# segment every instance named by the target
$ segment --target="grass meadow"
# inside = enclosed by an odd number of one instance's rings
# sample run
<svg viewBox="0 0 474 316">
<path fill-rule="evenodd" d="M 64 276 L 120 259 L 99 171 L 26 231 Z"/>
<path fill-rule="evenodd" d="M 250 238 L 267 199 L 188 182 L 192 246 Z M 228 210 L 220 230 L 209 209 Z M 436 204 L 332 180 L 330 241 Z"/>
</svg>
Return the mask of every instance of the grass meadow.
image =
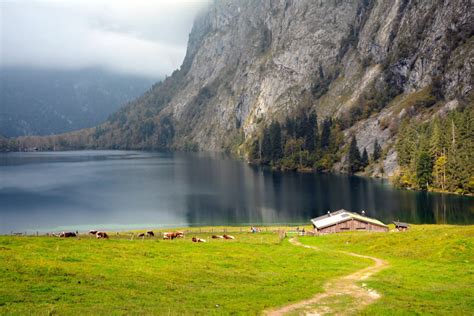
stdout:
<svg viewBox="0 0 474 316">
<path fill-rule="evenodd" d="M 315 237 L 298 237 L 302 243 L 319 247 L 319 251 L 295 246 L 270 231 L 253 234 L 237 229 L 233 234 L 237 240 L 209 240 L 210 233 L 203 233 L 205 229 L 197 228 L 185 238 L 168 241 L 157 238 L 132 240 L 127 234 L 114 235 L 108 240 L 99 240 L 86 236 L 78 238 L 62 239 L 54 237 L 26 237 L 0 236 L 0 314 L 59 314 L 63 315 L 94 314 L 158 314 L 162 315 L 211 314 L 258 314 L 267 309 L 308 298 L 321 291 L 325 282 L 371 265 L 371 260 L 352 257 L 339 251 L 348 251 L 383 258 L 391 264 L 388 268 L 363 283 L 382 294 L 382 299 L 362 310 L 362 314 L 373 315 L 439 314 L 462 315 L 474 314 L 474 226 L 446 226 L 424 225 L 412 227 L 410 231 L 402 233 L 345 233 Z M 332 310 L 348 311 L 355 302 L 349 297 Z M 191 243 L 192 236 L 208 239 L 208 243 Z"/>
<path fill-rule="evenodd" d="M 0 237 L 0 314 L 197 314 L 257 313 L 269 307 L 282 305 L 309 297 L 321 290 L 324 282 L 330 278 L 346 274 L 366 266 L 369 261 L 353 259 L 341 254 L 323 254 L 293 246 L 286 240 L 281 241 L 277 234 L 269 232 L 256 234 L 233 233 L 237 240 L 211 240 L 207 243 L 191 243 L 190 237 L 168 241 L 156 239 L 130 239 L 113 236 L 108 240 L 98 240 L 88 237 L 65 239 L 50 237 Z M 195 234 L 202 238 L 208 238 L 207 234 Z"/>
</svg>

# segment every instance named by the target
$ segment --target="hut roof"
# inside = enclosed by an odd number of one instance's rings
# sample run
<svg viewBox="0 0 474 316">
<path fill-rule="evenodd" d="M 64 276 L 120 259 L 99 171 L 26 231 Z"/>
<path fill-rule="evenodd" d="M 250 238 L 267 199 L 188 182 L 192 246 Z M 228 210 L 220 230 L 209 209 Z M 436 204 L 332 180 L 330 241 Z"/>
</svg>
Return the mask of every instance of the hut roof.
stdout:
<svg viewBox="0 0 474 316">
<path fill-rule="evenodd" d="M 311 221 L 317 229 L 321 229 L 327 227 L 340 223 L 350 220 L 355 219 L 364 222 L 384 227 L 388 227 L 383 223 L 376 219 L 342 209 L 341 210 L 331 213 L 312 219 Z"/>
<path fill-rule="evenodd" d="M 396 221 L 393 222 L 396 227 L 408 228 L 409 226 L 409 224 L 407 223 Z"/>
</svg>

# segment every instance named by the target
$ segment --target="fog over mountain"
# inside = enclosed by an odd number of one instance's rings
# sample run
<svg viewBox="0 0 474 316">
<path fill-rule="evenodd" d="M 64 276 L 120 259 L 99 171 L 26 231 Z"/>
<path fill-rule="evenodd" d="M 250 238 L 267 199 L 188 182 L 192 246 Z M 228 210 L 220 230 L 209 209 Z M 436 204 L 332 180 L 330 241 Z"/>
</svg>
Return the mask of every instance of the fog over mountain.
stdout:
<svg viewBox="0 0 474 316">
<path fill-rule="evenodd" d="M 51 135 L 93 126 L 101 123 L 112 113 L 150 88 L 154 81 L 150 78 L 116 74 L 95 68 L 76 70 L 57 70 L 29 68 L 2 68 L 0 72 L 0 135 L 11 137 L 27 135 Z"/>
<path fill-rule="evenodd" d="M 94 126 L 102 122 L 112 113 L 129 101 L 137 97 L 181 65 L 185 54 L 187 40 L 195 16 L 208 1 L 173 1 L 169 0 L 155 1 L 111 1 L 101 0 L 92 2 L 76 1 L 30 1 L 0 2 L 1 15 L 0 22 L 0 135 L 11 137 L 26 135 L 49 135 Z"/>
<path fill-rule="evenodd" d="M 1 22 L 1 50 L 0 67 L 12 66 L 37 67 L 59 69 L 80 69 L 90 67 L 104 68 L 110 71 L 149 77 L 156 79 L 169 74 L 180 65 L 185 55 L 187 40 L 195 14 L 208 2 L 204 0 L 192 1 L 187 0 L 135 1 L 74 1 L 13 1 L 0 3 L 2 15 Z"/>
</svg>

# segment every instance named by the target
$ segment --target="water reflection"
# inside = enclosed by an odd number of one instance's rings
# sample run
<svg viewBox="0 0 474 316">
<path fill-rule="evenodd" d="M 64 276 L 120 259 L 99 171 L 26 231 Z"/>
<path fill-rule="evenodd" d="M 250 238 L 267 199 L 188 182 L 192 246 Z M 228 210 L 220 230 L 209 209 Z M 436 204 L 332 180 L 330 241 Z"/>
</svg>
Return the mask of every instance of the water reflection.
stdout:
<svg viewBox="0 0 474 316">
<path fill-rule="evenodd" d="M 106 228 L 110 229 L 186 225 L 219 225 L 261 223 L 307 223 L 310 218 L 341 208 L 356 211 L 366 210 L 367 214 L 381 219 L 386 222 L 398 220 L 414 223 L 435 223 L 474 224 L 474 198 L 458 196 L 396 190 L 383 180 L 369 179 L 341 175 L 288 173 L 274 172 L 268 169 L 249 166 L 244 163 L 224 157 L 201 154 L 182 154 L 111 151 L 83 151 L 81 152 L 0 154 L 0 233 L 23 230 L 33 230 Z"/>
<path fill-rule="evenodd" d="M 342 208 L 357 211 L 365 210 L 367 214 L 381 219 L 387 222 L 398 220 L 414 223 L 442 223 L 461 224 L 474 223 L 474 199 L 452 195 L 396 190 L 386 180 L 355 177 L 340 175 L 287 173 L 273 172 L 268 169 L 248 166 L 234 160 L 222 158 L 216 160 L 205 157 L 194 157 L 192 164 L 183 164 L 182 174 L 186 177 L 189 191 L 198 186 L 208 193 L 199 195 L 191 194 L 186 197 L 187 219 L 189 223 L 199 225 L 205 223 L 215 224 L 228 223 L 304 223 L 310 218 L 334 210 Z"/>
</svg>

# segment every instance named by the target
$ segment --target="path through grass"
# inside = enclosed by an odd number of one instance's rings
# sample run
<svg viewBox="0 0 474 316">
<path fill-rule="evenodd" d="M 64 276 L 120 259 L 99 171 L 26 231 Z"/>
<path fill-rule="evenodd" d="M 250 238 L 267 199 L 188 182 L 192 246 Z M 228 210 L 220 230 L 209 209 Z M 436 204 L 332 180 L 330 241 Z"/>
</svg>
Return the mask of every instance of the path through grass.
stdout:
<svg viewBox="0 0 474 316">
<path fill-rule="evenodd" d="M 319 247 L 323 252 L 336 250 L 345 251 L 382 258 L 389 262 L 390 266 L 361 284 L 373 289 L 382 294 L 382 298 L 359 313 L 370 315 L 396 315 L 419 314 L 452 315 L 474 315 L 474 226 L 457 226 L 423 225 L 412 227 L 410 231 L 384 234 L 372 233 L 346 233 L 322 236 L 317 238 L 305 237 L 300 239 L 302 243 Z M 350 308 L 351 304 L 358 304 L 350 301 L 346 307 Z"/>
</svg>

